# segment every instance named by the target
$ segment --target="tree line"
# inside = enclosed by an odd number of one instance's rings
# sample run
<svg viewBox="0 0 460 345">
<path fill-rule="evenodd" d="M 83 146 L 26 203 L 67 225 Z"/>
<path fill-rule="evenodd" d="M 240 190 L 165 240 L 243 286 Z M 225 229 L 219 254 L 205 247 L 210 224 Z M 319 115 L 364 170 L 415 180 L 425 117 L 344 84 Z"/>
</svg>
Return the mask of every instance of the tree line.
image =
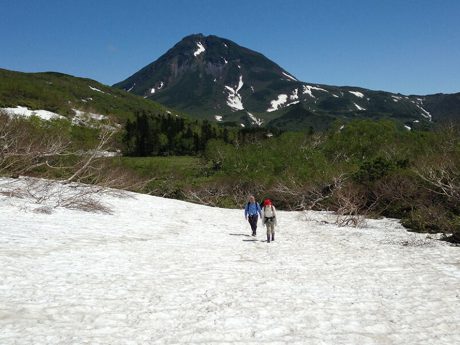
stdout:
<svg viewBox="0 0 460 345">
<path fill-rule="evenodd" d="M 126 155 L 142 157 L 155 156 L 182 155 L 199 155 L 205 151 L 207 144 L 212 139 L 221 141 L 227 144 L 233 144 L 242 145 L 270 138 L 270 137 L 279 135 L 282 131 L 257 128 L 243 128 L 222 126 L 206 120 L 201 121 L 197 120 L 190 120 L 177 116 L 171 114 L 165 115 L 154 114 L 150 112 L 144 111 L 136 113 L 133 120 L 128 119 L 125 126 L 125 132 L 123 137 L 123 141 Z"/>
</svg>

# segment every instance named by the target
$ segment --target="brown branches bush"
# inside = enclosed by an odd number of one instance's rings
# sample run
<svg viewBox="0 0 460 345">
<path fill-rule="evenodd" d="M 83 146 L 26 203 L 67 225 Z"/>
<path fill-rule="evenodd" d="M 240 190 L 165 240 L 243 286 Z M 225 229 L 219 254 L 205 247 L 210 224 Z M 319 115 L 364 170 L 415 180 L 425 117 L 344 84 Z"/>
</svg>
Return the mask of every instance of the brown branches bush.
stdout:
<svg viewBox="0 0 460 345">
<path fill-rule="evenodd" d="M 113 142 L 114 137 L 118 130 L 117 126 L 101 125 L 99 129 L 98 141 L 94 148 L 85 152 L 73 150 L 69 134 L 57 131 L 47 131 L 47 123 L 36 122 L 21 118 L 0 113 L 0 175 L 7 175 L 15 177 L 23 175 L 49 177 L 61 176 L 66 178 L 59 182 L 55 181 L 27 178 L 22 179 L 8 189 L 3 188 L 0 192 L 5 195 L 27 198 L 38 204 L 53 208 L 59 207 L 72 208 L 86 211 L 109 212 L 111 211 L 99 201 L 101 195 L 107 192 L 112 188 L 135 190 L 140 190 L 149 182 L 126 168 L 119 166 L 115 167 L 110 158 L 105 157 Z M 92 184 L 87 186 L 79 184 L 74 185 L 73 182 Z"/>
<path fill-rule="evenodd" d="M 441 195 L 454 202 L 460 203 L 460 163 L 456 157 L 452 157 L 448 155 L 444 155 L 440 157 L 436 157 L 426 161 L 420 162 L 414 169 L 415 173 L 427 184 L 427 188 L 433 193 Z"/>
<path fill-rule="evenodd" d="M 8 174 L 12 176 L 24 175 L 35 169 L 44 166 L 52 166 L 58 157 L 66 154 L 66 152 L 70 145 L 70 140 L 63 135 L 55 133 L 50 133 L 47 135 L 42 135 L 45 133 L 38 133 L 31 123 L 20 118 L 12 117 L 0 112 L 0 174 Z"/>
</svg>

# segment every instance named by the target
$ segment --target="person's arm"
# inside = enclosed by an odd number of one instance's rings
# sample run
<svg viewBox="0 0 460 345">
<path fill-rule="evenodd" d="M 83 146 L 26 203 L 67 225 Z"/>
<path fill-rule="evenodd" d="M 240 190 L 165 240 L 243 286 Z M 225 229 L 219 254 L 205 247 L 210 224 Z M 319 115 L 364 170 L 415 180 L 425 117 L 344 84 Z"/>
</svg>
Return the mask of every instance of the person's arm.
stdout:
<svg viewBox="0 0 460 345">
<path fill-rule="evenodd" d="M 248 208 L 249 204 L 247 203 L 245 206 L 244 213 L 246 220 L 248 217 Z"/>
</svg>

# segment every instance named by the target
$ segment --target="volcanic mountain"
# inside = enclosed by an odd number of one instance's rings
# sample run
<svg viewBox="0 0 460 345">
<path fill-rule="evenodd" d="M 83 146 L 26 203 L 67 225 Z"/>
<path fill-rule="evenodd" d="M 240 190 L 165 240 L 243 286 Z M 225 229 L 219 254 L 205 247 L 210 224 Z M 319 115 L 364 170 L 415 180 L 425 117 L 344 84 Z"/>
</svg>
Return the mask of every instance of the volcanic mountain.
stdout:
<svg viewBox="0 0 460 345">
<path fill-rule="evenodd" d="M 311 126 L 315 128 L 325 128 L 338 119 L 347 120 L 357 118 L 394 118 L 411 128 L 447 118 L 457 118 L 460 113 L 460 93 L 447 95 L 443 94 L 424 96 L 409 96 L 355 87 L 322 85 L 300 81 L 290 73 L 263 55 L 226 39 L 211 35 L 196 34 L 185 37 L 162 56 L 125 80 L 114 85 L 114 86 L 185 112 L 195 117 L 239 124 L 243 126 L 254 125 L 269 125 L 287 129 L 296 129 Z"/>
</svg>

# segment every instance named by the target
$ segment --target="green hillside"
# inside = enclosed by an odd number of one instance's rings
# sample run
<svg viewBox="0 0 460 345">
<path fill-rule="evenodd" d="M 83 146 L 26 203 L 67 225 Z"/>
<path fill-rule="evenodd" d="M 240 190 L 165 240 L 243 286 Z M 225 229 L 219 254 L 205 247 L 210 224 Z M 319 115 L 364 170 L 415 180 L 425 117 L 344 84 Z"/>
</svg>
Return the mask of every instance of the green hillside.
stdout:
<svg viewBox="0 0 460 345">
<path fill-rule="evenodd" d="M 112 115 L 121 120 L 133 117 L 134 113 L 140 111 L 145 111 L 162 114 L 168 111 L 165 107 L 155 102 L 100 83 L 91 79 L 81 78 L 55 72 L 35 73 L 24 73 L 0 69 L 0 108 L 22 106 L 35 110 L 40 109 L 51 111 L 61 115 L 70 117 L 74 115 L 73 109 L 107 115 Z"/>
</svg>

